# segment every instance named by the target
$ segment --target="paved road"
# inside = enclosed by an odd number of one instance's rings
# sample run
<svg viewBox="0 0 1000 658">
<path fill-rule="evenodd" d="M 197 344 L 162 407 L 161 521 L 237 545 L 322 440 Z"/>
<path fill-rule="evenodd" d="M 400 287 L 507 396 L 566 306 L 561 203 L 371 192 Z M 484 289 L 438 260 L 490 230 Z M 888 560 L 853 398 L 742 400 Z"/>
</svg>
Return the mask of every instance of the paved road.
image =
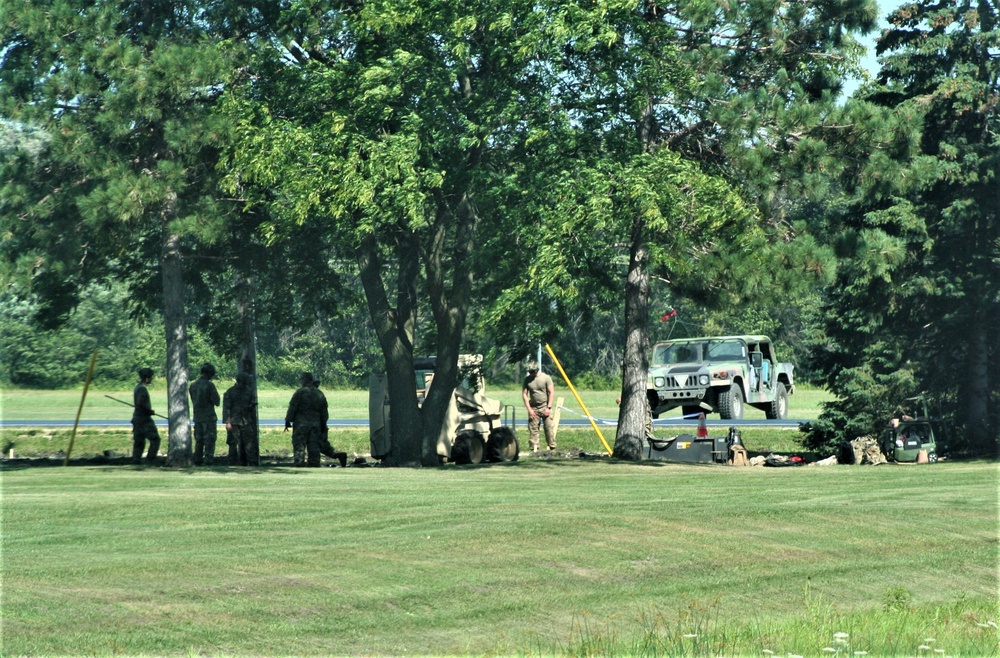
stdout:
<svg viewBox="0 0 1000 658">
<path fill-rule="evenodd" d="M 741 427 L 768 427 L 780 429 L 797 429 L 799 424 L 809 421 L 788 419 L 782 420 L 744 420 L 736 422 L 730 420 L 708 419 L 705 425 L 709 427 L 727 427 L 735 425 Z M 0 423 L 0 428 L 15 427 L 37 427 L 58 428 L 73 427 L 74 421 L 70 420 L 12 420 L 2 419 Z M 131 423 L 127 420 L 81 420 L 78 427 L 129 427 Z M 659 419 L 654 422 L 654 427 L 697 427 L 697 421 L 685 419 Z M 368 427 L 369 423 L 368 419 L 331 419 L 328 424 L 332 427 Z M 590 422 L 585 419 L 560 419 L 560 425 L 567 427 L 590 427 Z M 285 421 L 276 419 L 262 419 L 260 425 L 266 427 L 282 427 Z M 597 419 L 598 427 L 614 427 L 617 422 Z M 161 419 L 156 419 L 157 426 L 166 427 L 168 421 Z M 516 427 L 526 427 L 526 421 L 516 421 Z"/>
</svg>

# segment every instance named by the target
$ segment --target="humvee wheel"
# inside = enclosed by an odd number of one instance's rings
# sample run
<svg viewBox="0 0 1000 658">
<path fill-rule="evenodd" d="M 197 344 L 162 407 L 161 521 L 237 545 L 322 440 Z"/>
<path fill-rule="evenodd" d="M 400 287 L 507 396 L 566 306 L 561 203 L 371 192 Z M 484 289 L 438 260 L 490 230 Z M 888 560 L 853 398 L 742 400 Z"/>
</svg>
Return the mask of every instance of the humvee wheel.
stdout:
<svg viewBox="0 0 1000 658">
<path fill-rule="evenodd" d="M 485 444 L 480 434 L 473 430 L 467 430 L 458 434 L 453 444 L 451 454 L 451 460 L 458 464 L 479 464 L 483 462 L 485 451 Z"/>
<path fill-rule="evenodd" d="M 519 457 L 519 445 L 514 430 L 506 426 L 501 426 L 493 429 L 490 433 L 486 445 L 487 460 L 490 462 L 506 462 L 517 461 Z"/>
<path fill-rule="evenodd" d="M 743 417 L 743 395 L 739 384 L 733 383 L 728 390 L 720 392 L 718 399 L 718 408 L 721 419 L 741 420 Z"/>
<path fill-rule="evenodd" d="M 784 419 L 788 417 L 788 395 L 784 384 L 779 382 L 776 386 L 775 393 L 775 399 L 770 403 L 765 411 L 766 418 L 771 419 Z"/>
</svg>

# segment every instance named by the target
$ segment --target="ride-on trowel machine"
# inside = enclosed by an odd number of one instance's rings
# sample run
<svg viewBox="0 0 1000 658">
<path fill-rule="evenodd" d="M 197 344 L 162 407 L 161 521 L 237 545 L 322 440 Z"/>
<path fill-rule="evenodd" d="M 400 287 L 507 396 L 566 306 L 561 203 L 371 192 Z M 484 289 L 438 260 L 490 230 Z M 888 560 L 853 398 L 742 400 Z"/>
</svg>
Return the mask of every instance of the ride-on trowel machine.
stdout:
<svg viewBox="0 0 1000 658">
<path fill-rule="evenodd" d="M 935 462 L 939 459 L 937 441 L 944 430 L 940 421 L 929 416 L 926 401 L 923 396 L 917 396 L 906 400 L 913 403 L 915 408 L 919 405 L 920 415 L 914 417 L 904 414 L 899 418 L 893 418 L 883 435 L 880 447 L 887 458 L 897 462 L 916 462 L 920 461 Z"/>
</svg>

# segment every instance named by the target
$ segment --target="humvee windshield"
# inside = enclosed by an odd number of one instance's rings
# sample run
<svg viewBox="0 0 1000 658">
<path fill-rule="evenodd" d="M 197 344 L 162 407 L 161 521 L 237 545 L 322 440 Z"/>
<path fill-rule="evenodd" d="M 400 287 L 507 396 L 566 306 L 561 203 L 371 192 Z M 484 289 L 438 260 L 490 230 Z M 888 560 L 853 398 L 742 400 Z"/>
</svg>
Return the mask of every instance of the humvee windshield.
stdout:
<svg viewBox="0 0 1000 658">
<path fill-rule="evenodd" d="M 737 340 L 714 340 L 695 343 L 679 343 L 660 345 L 655 348 L 653 359 L 653 365 L 665 365 L 699 363 L 703 361 L 736 360 L 745 358 L 746 350 L 744 343 Z"/>
</svg>

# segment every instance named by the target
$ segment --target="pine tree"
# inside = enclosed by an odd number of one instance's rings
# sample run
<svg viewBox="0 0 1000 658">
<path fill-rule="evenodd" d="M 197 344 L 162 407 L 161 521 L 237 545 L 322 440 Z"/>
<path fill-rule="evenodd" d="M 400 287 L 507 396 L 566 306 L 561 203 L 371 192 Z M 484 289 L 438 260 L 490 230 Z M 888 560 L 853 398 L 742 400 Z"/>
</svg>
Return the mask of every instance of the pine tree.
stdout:
<svg viewBox="0 0 1000 658">
<path fill-rule="evenodd" d="M 994 455 L 1000 423 L 996 411 L 1000 398 L 996 377 L 990 366 L 1000 354 L 1000 338 L 993 328 L 1000 319 L 1000 124 L 1000 60 L 995 56 L 1000 37 L 997 27 L 998 9 L 990 2 L 919 2 L 904 5 L 889 16 L 890 27 L 878 40 L 881 68 L 874 84 L 861 90 L 854 115 L 861 143 L 872 144 L 871 136 L 880 132 L 883 138 L 848 176 L 858 198 L 830 229 L 839 236 L 841 271 L 829 297 L 827 329 L 829 340 L 821 365 L 831 389 L 839 395 L 810 436 L 811 445 L 829 447 L 838 440 L 877 432 L 910 396 L 928 395 L 932 410 L 953 419 L 952 450 Z"/>
<path fill-rule="evenodd" d="M 184 259 L 188 243 L 219 236 L 227 212 L 214 195 L 216 154 L 227 132 L 227 126 L 213 111 L 231 66 L 208 18 L 225 4 L 155 0 L 71 2 L 55 0 L 44 3 L 4 3 L 0 12 L 0 114 L 16 126 L 31 126 L 47 135 L 46 151 L 37 158 L 9 157 L 3 163 L 5 186 L 3 223 L 22 251 L 6 254 L 30 268 L 32 289 L 43 299 L 51 317 L 65 316 L 83 284 L 109 276 L 131 281 L 133 290 L 160 290 L 167 343 L 166 368 L 169 426 L 168 464 L 182 466 L 190 463 L 190 424 L 188 415 Z M 139 303 L 156 306 L 149 297 Z"/>
</svg>

